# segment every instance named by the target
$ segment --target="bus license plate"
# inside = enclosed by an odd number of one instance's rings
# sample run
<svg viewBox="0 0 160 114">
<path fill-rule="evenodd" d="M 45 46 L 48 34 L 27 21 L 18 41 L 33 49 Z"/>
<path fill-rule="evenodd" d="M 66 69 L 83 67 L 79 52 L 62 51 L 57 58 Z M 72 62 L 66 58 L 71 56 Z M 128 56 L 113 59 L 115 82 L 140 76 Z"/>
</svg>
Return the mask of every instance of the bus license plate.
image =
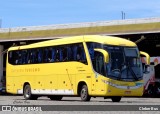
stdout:
<svg viewBox="0 0 160 114">
<path fill-rule="evenodd" d="M 132 93 L 130 92 L 132 91 L 125 91 L 125 95 L 126 93 L 127 95 Z"/>
</svg>

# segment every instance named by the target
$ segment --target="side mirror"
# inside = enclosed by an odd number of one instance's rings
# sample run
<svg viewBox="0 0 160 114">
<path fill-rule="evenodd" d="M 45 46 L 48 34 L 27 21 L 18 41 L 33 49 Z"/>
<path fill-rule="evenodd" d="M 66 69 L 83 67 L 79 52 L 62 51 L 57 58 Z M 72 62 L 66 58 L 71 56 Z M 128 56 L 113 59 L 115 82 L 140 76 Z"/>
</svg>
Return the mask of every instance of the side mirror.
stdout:
<svg viewBox="0 0 160 114">
<path fill-rule="evenodd" d="M 146 62 L 143 67 L 143 73 L 147 74 L 150 73 L 150 57 L 148 53 L 141 51 L 140 50 L 140 55 L 142 55 L 146 57 Z"/>
<path fill-rule="evenodd" d="M 150 57 L 148 53 L 141 51 L 140 50 L 140 55 L 142 55 L 146 57 L 146 64 L 149 65 L 150 65 Z"/>
<path fill-rule="evenodd" d="M 104 62 L 107 63 L 109 62 L 109 55 L 107 51 L 103 49 L 102 49 L 97 48 L 93 50 L 101 53 L 102 53 L 104 57 Z"/>
</svg>

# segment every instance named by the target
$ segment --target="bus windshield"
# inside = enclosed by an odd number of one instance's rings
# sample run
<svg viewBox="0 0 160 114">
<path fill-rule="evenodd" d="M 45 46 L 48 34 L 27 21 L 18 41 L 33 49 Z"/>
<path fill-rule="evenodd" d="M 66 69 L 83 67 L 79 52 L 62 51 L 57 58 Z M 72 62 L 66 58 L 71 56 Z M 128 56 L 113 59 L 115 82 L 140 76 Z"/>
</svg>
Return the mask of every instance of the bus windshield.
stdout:
<svg viewBox="0 0 160 114">
<path fill-rule="evenodd" d="M 118 46 L 106 45 L 98 43 L 94 43 L 89 42 L 87 45 L 92 62 L 93 67 L 96 72 L 104 76 L 106 76 L 113 79 L 119 80 L 130 81 L 141 80 L 142 78 L 143 73 L 142 70 L 142 66 L 139 54 L 138 48 L 136 47 L 130 47 Z M 97 48 L 106 50 L 109 54 L 109 61 L 108 63 L 104 63 L 103 58 L 103 54 L 98 53 L 93 50 Z"/>
<path fill-rule="evenodd" d="M 139 55 L 138 53 L 138 49 L 137 48 L 133 48 L 116 46 L 105 46 L 104 44 L 104 48 L 109 54 L 109 63 L 106 64 L 106 72 L 107 76 L 114 79 L 130 81 L 139 80 L 143 79 L 142 78 L 142 68 Z"/>
</svg>

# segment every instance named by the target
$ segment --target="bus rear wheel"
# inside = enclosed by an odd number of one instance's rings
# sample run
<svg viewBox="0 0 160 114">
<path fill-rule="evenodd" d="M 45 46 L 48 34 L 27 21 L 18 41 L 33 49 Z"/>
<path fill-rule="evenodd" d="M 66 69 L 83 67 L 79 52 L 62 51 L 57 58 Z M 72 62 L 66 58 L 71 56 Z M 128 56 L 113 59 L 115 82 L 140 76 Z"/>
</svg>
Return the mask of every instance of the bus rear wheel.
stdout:
<svg viewBox="0 0 160 114">
<path fill-rule="evenodd" d="M 59 101 L 62 100 L 63 96 L 53 95 L 55 96 L 48 96 L 51 100 L 55 100 Z"/>
<path fill-rule="evenodd" d="M 113 103 L 114 102 L 120 102 L 121 98 L 120 96 L 113 96 L 115 97 L 111 97 Z"/>
<path fill-rule="evenodd" d="M 87 85 L 83 85 L 80 92 L 80 96 L 82 101 L 90 101 L 91 98 L 88 93 L 88 89 Z"/>
<path fill-rule="evenodd" d="M 28 100 L 37 100 L 38 97 L 34 95 L 31 94 L 31 88 L 29 84 L 28 84 L 26 85 L 25 85 L 23 94 L 25 99 Z"/>
</svg>

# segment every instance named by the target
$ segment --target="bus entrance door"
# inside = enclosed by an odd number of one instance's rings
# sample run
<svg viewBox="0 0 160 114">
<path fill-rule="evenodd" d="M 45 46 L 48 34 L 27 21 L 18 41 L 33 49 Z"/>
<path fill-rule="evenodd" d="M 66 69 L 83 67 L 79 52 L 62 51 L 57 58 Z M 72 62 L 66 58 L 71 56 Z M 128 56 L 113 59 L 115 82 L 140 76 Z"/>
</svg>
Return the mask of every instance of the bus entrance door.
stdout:
<svg viewBox="0 0 160 114">
<path fill-rule="evenodd" d="M 105 68 L 104 64 L 105 66 L 104 61 L 104 57 L 102 53 L 100 52 L 95 52 L 95 58 L 96 59 L 92 60 L 94 71 L 95 69 L 95 76 L 93 76 L 92 80 L 93 86 L 94 84 L 93 88 L 94 92 L 92 92 L 96 94 L 94 95 L 98 94 L 96 95 L 101 95 L 105 94 L 105 83 L 102 82 L 102 79 L 105 77 L 102 75 L 105 75 L 105 69 L 103 68 Z"/>
</svg>

